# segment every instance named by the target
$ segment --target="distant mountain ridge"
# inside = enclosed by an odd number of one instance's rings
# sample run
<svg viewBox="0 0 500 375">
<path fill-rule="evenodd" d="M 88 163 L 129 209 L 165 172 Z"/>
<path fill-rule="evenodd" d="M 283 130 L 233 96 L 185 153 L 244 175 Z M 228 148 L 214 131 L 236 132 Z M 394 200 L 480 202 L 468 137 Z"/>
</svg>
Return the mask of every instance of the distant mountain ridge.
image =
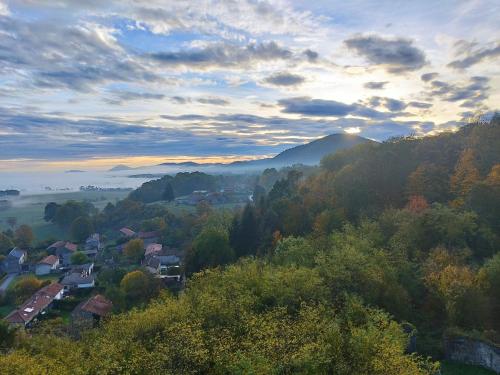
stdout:
<svg viewBox="0 0 500 375">
<path fill-rule="evenodd" d="M 229 164 L 217 163 L 202 164 L 193 162 L 177 163 L 165 163 L 159 164 L 165 166 L 189 166 L 193 167 L 198 166 L 204 166 L 245 169 L 262 169 L 274 167 L 277 168 L 296 164 L 313 165 L 318 165 L 323 157 L 329 154 L 355 146 L 367 142 L 375 142 L 370 140 L 356 135 L 344 134 L 331 134 L 308 143 L 290 148 L 271 158 L 243 161 L 237 161 Z"/>
<path fill-rule="evenodd" d="M 135 169 L 126 165 L 120 164 L 108 170 L 109 172 L 124 171 L 128 170 L 132 170 Z"/>
</svg>

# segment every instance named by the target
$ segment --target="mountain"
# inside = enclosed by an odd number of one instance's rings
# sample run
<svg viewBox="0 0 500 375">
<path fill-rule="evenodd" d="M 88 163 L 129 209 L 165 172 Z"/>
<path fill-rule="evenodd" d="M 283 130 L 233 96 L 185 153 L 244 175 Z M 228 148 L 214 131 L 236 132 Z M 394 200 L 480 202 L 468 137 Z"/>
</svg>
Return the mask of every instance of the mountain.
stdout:
<svg viewBox="0 0 500 375">
<path fill-rule="evenodd" d="M 226 171 L 231 170 L 261 170 L 267 168 L 279 168 L 296 164 L 313 165 L 318 165 L 323 157 L 340 150 L 347 149 L 359 144 L 373 141 L 367 139 L 359 136 L 346 134 L 332 134 L 313 141 L 309 143 L 297 146 L 286 150 L 271 158 L 266 158 L 254 160 L 233 162 L 229 164 L 217 163 L 203 163 L 203 164 L 192 162 L 170 163 L 163 163 L 159 166 L 196 167 L 208 167 Z"/>
<path fill-rule="evenodd" d="M 373 141 L 367 139 L 359 136 L 346 134 L 332 134 L 306 144 L 297 146 L 286 150 L 271 158 L 248 161 L 233 162 L 229 166 L 250 167 L 264 167 L 262 168 L 288 166 L 296 164 L 315 165 L 319 164 L 322 158 L 327 155 L 342 150 L 347 149 L 359 144 Z"/>
<path fill-rule="evenodd" d="M 123 171 L 130 170 L 134 169 L 134 168 L 121 164 L 109 169 L 109 172 Z"/>
</svg>

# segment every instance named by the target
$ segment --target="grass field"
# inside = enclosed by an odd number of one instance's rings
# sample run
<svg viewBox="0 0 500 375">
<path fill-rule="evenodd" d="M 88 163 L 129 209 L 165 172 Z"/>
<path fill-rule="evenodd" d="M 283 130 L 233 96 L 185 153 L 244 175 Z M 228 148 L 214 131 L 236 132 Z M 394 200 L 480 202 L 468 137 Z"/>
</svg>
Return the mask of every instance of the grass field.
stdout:
<svg viewBox="0 0 500 375">
<path fill-rule="evenodd" d="M 63 203 L 69 200 L 86 201 L 90 202 L 99 209 L 104 208 L 108 202 L 114 203 L 126 197 L 130 193 L 126 191 L 110 192 L 105 192 L 92 191 L 88 192 L 65 192 L 46 194 L 20 196 L 12 199 L 12 207 L 4 210 L 0 211 L 0 229 L 4 230 L 9 228 L 6 218 L 15 217 L 18 224 L 26 224 L 32 226 L 37 241 L 53 238 L 64 237 L 64 233 L 56 226 L 43 220 L 44 210 L 46 204 L 50 202 Z"/>
<path fill-rule="evenodd" d="M 447 361 L 443 361 L 441 364 L 441 371 L 442 375 L 495 375 L 494 371 L 490 371 L 481 367 L 473 366 L 466 365 Z"/>
</svg>

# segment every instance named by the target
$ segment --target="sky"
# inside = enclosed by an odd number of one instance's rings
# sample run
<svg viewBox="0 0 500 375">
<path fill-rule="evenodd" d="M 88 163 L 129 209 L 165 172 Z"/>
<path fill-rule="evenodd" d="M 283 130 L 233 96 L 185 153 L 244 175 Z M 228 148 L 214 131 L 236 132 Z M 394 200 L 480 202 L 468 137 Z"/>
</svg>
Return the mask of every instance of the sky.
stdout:
<svg viewBox="0 0 500 375">
<path fill-rule="evenodd" d="M 0 0 L 0 170 L 101 169 L 118 164 L 149 165 L 170 161 L 227 162 L 273 155 L 283 150 L 329 134 L 346 132 L 381 141 L 392 137 L 413 134 L 419 136 L 457 129 L 479 114 L 486 114 L 497 109 L 500 97 L 500 2 L 496 0 L 446 1 L 220 0 L 36 0 Z"/>
</svg>

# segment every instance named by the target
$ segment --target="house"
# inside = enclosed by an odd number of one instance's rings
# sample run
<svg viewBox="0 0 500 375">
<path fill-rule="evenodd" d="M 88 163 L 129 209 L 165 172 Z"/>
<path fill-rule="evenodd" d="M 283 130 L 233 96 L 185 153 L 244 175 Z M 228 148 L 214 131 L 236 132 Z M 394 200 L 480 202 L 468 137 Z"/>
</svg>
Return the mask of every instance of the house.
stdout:
<svg viewBox="0 0 500 375">
<path fill-rule="evenodd" d="M 102 245 L 100 240 L 100 236 L 97 232 L 88 237 L 87 239 L 84 246 L 84 250 L 82 252 L 90 258 L 95 258 L 99 252 L 100 251 L 102 250 Z"/>
<path fill-rule="evenodd" d="M 113 308 L 112 302 L 100 294 L 94 296 L 76 306 L 71 315 L 72 324 L 74 328 L 78 327 L 78 330 L 85 328 L 93 328 L 99 323 L 101 319 L 108 317 L 111 313 Z"/>
<path fill-rule="evenodd" d="M 5 319 L 9 324 L 13 325 L 28 326 L 38 316 L 45 313 L 51 306 L 54 300 L 59 300 L 63 298 L 64 290 L 63 286 L 58 283 L 52 283 L 42 288 L 34 294 L 17 309 L 10 313 Z"/>
<path fill-rule="evenodd" d="M 65 290 L 79 289 L 86 288 L 93 288 L 95 285 L 95 275 L 92 273 L 94 265 L 93 263 L 89 263 L 85 264 L 72 266 L 70 272 L 65 276 L 61 282 Z"/>
<path fill-rule="evenodd" d="M 35 269 L 35 274 L 38 275 L 45 275 L 49 274 L 54 271 L 58 268 L 60 263 L 59 258 L 55 255 L 49 255 L 36 264 Z"/>
<path fill-rule="evenodd" d="M 146 257 L 144 264 L 145 268 L 151 273 L 156 275 L 160 275 L 161 265 L 160 259 L 156 256 L 151 256 L 147 258 Z"/>
<path fill-rule="evenodd" d="M 153 243 L 151 244 L 150 244 L 146 247 L 145 254 L 144 254 L 146 258 L 151 255 L 158 254 L 162 252 L 162 248 L 163 246 L 161 244 Z"/>
<path fill-rule="evenodd" d="M 93 288 L 95 285 L 95 274 L 89 274 L 72 272 L 65 276 L 61 282 L 61 283 L 66 291 L 74 289 Z"/>
<path fill-rule="evenodd" d="M 124 227 L 120 229 L 120 233 L 126 238 L 132 238 L 136 236 L 136 233 L 132 230 L 126 227 Z"/>
<path fill-rule="evenodd" d="M 84 248 L 85 251 L 95 250 L 100 251 L 102 248 L 100 237 L 99 233 L 94 233 L 86 240 Z"/>
<path fill-rule="evenodd" d="M 149 232 L 140 232 L 137 234 L 138 238 L 142 239 L 144 243 L 144 246 L 148 246 L 151 244 L 157 243 L 159 241 L 160 233 L 156 231 L 151 231 Z"/>
<path fill-rule="evenodd" d="M 88 263 L 77 265 L 72 265 L 70 268 L 70 272 L 73 273 L 82 273 L 91 274 L 93 271 L 94 267 L 94 263 L 90 262 L 92 263 Z"/>
<path fill-rule="evenodd" d="M 174 279 L 180 282 L 181 278 L 181 268 L 183 261 L 184 256 L 182 252 L 177 250 L 171 249 L 163 249 L 161 252 L 152 254 L 147 256 L 143 264 L 148 271 L 160 278 L 167 279 Z"/>
<path fill-rule="evenodd" d="M 71 264 L 71 257 L 77 250 L 77 245 L 70 242 L 62 241 L 58 241 L 53 244 L 46 249 L 52 252 L 59 257 L 61 264 L 65 266 Z"/>
<path fill-rule="evenodd" d="M 22 265 L 26 262 L 27 258 L 27 252 L 16 247 L 15 246 L 9 253 L 3 262 L 3 268 L 6 273 L 16 273 L 22 271 Z"/>
</svg>

